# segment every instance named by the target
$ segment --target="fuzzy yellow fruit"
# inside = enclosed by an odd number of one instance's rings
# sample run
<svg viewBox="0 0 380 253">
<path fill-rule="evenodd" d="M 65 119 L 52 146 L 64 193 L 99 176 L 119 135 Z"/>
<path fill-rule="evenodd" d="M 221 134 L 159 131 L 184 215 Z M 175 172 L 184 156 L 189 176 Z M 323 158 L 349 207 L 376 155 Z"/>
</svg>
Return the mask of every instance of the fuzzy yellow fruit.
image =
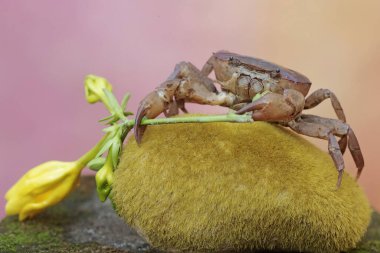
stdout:
<svg viewBox="0 0 380 253">
<path fill-rule="evenodd" d="M 111 197 L 120 216 L 148 240 L 153 246 L 166 251 L 190 251 L 197 252 L 208 251 L 219 252 L 227 250 L 251 250 L 274 249 L 283 251 L 322 252 L 340 252 L 355 247 L 366 231 L 370 218 L 370 209 L 367 199 L 354 179 L 345 173 L 341 187 L 337 191 L 335 185 L 338 175 L 330 156 L 298 135 L 277 126 L 262 122 L 252 123 L 215 123 L 166 125 L 148 126 L 140 146 L 132 138 L 127 142 L 118 168 L 115 172 Z"/>
<path fill-rule="evenodd" d="M 48 207 L 53 205 L 59 202 L 69 194 L 77 182 L 77 181 L 83 166 L 80 162 L 73 162 L 49 161 L 35 167 L 28 171 L 5 195 L 7 202 L 5 209 L 7 215 L 19 214 L 19 220 L 22 221 L 39 213 Z"/>
</svg>

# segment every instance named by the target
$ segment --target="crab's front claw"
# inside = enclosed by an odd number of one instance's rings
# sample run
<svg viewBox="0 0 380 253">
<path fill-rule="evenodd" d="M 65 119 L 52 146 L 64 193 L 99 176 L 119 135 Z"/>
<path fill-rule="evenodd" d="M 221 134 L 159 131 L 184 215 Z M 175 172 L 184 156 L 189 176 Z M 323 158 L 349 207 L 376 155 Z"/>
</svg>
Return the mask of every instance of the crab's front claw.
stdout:
<svg viewBox="0 0 380 253">
<path fill-rule="evenodd" d="M 297 91 L 288 89 L 284 91 L 284 94 L 273 93 L 269 93 L 256 100 L 246 105 L 236 112 L 236 114 L 242 114 L 248 112 L 252 112 L 252 119 L 259 121 L 288 121 L 293 119 L 302 111 L 304 104 L 304 98 L 302 94 Z"/>
<path fill-rule="evenodd" d="M 144 117 L 149 118 L 154 118 L 156 117 L 167 109 L 166 107 L 167 107 L 168 102 L 166 102 L 163 96 L 160 96 L 160 91 L 156 90 L 147 95 L 140 103 L 135 119 L 134 132 L 137 143 L 140 144 L 145 130 L 146 126 L 141 125 L 142 120 Z"/>
</svg>

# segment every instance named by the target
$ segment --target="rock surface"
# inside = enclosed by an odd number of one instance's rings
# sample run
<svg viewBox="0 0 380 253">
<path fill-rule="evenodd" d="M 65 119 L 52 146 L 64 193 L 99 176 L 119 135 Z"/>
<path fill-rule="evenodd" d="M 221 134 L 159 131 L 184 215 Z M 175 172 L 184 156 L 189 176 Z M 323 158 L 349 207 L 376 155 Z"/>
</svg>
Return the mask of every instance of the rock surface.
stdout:
<svg viewBox="0 0 380 253">
<path fill-rule="evenodd" d="M 22 223 L 18 222 L 17 217 L 8 217 L 2 220 L 0 224 L 0 253 L 25 252 L 31 253 L 38 252 L 63 252 L 67 253 L 76 252 L 154 252 L 147 243 L 125 224 L 115 213 L 110 202 L 102 203 L 97 199 L 93 177 L 82 177 L 80 187 L 75 191 L 63 202 L 51 208 L 34 219 Z M 371 253 L 380 252 L 380 214 L 374 213 L 372 218 L 372 222 L 364 239 L 359 248 L 350 252 L 357 253 Z"/>
</svg>

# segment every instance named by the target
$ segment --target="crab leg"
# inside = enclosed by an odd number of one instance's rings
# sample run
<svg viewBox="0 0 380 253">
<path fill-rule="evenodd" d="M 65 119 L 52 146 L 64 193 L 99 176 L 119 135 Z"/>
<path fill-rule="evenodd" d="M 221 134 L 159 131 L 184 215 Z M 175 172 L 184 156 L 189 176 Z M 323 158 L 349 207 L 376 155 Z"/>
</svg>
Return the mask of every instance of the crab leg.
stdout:
<svg viewBox="0 0 380 253">
<path fill-rule="evenodd" d="M 326 99 L 330 98 L 332 105 L 339 120 L 346 122 L 346 118 L 342 107 L 338 99 L 334 93 L 328 89 L 318 89 L 308 96 L 305 100 L 305 104 L 304 109 L 309 109 L 313 108 L 318 105 Z"/>
<path fill-rule="evenodd" d="M 346 150 L 348 142 L 348 138 L 347 135 L 343 135 L 345 136 L 342 136 L 338 142 L 339 145 L 341 150 L 342 154 L 344 154 Z"/>
<path fill-rule="evenodd" d="M 252 119 L 259 121 L 289 121 L 294 119 L 302 110 L 304 106 L 304 98 L 302 94 L 298 91 L 289 89 L 285 89 L 283 94 L 273 93 L 269 93 L 254 101 L 248 104 L 236 112 L 237 114 L 241 114 L 252 111 Z"/>
<path fill-rule="evenodd" d="M 201 70 L 201 72 L 204 76 L 208 76 L 212 71 L 214 67 L 213 68 L 213 63 L 215 60 L 215 58 L 213 54 L 207 61 L 204 65 Z"/>
<path fill-rule="evenodd" d="M 233 105 L 237 97 L 231 93 L 222 92 L 218 92 L 213 83 L 212 80 L 204 76 L 192 63 L 182 62 L 177 64 L 173 73 L 169 77 L 167 81 L 162 84 L 141 101 L 136 117 L 135 132 L 135 137 L 138 143 L 140 143 L 145 129 L 141 124 L 143 117 L 154 118 L 163 113 L 168 116 L 178 113 L 178 108 L 182 109 L 184 112 L 188 112 L 184 107 L 184 102 L 192 102 L 200 104 L 219 105 L 226 106 L 228 107 Z"/>
<path fill-rule="evenodd" d="M 183 100 L 179 100 L 173 99 L 173 100 L 170 104 L 169 103 L 168 110 L 163 112 L 165 116 L 165 117 L 169 117 L 180 114 L 179 113 L 179 108 L 182 112 L 187 113 L 188 113 L 188 111 L 185 107 L 185 101 Z"/>
<path fill-rule="evenodd" d="M 298 133 L 313 137 L 329 140 L 329 152 L 339 173 L 337 187 L 339 187 L 341 183 L 343 170 L 344 168 L 343 156 L 335 136 L 343 137 L 344 136 L 348 136 L 348 145 L 357 168 L 358 168 L 357 177 L 358 179 L 360 175 L 364 166 L 364 159 L 360 149 L 360 147 L 356 137 L 353 131 L 348 124 L 336 119 L 330 119 L 317 116 L 313 115 L 308 115 L 302 114 L 297 120 L 289 122 L 287 125 L 292 129 Z M 336 150 L 338 146 L 339 150 Z"/>
<path fill-rule="evenodd" d="M 288 122 L 288 126 L 293 130 L 298 133 L 312 137 L 315 137 L 328 140 L 328 147 L 329 153 L 332 158 L 336 168 L 338 172 L 338 178 L 336 186 L 338 188 L 340 187 L 343 175 L 344 163 L 343 156 L 341 152 L 337 141 L 330 128 L 326 126 L 315 123 L 306 122 L 301 120 L 295 121 Z"/>
<path fill-rule="evenodd" d="M 318 89 L 311 94 L 306 98 L 305 103 L 304 109 L 309 109 L 313 108 L 318 105 L 326 99 L 330 98 L 332 106 L 339 120 L 346 122 L 346 118 L 342 107 L 338 99 L 334 93 L 328 89 Z M 343 155 L 345 151 L 347 146 L 347 135 L 344 135 L 339 141 L 339 145 Z"/>
<path fill-rule="evenodd" d="M 352 128 L 347 124 L 339 120 L 335 119 L 330 119 L 317 116 L 313 115 L 308 115 L 302 114 L 301 117 L 304 121 L 321 124 L 322 125 L 327 126 L 333 131 L 334 135 L 344 138 L 348 140 L 348 147 L 358 170 L 357 174 L 357 178 L 359 178 L 361 173 L 364 166 L 364 159 L 360 147 L 359 143 L 355 134 Z"/>
<path fill-rule="evenodd" d="M 364 166 L 364 159 L 356 136 L 351 128 L 349 128 L 348 133 L 348 147 L 356 165 L 358 169 L 356 178 L 358 179 L 360 176 Z"/>
</svg>

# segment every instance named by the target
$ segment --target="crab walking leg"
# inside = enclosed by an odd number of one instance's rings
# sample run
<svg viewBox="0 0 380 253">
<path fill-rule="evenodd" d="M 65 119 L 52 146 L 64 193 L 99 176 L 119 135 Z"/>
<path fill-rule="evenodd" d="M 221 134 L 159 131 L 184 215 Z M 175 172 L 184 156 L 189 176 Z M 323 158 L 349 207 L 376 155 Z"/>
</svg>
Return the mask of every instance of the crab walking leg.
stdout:
<svg viewBox="0 0 380 253">
<path fill-rule="evenodd" d="M 334 93 L 328 89 L 318 89 L 308 96 L 305 100 L 305 104 L 304 109 L 309 109 L 313 108 L 318 105 L 326 99 L 330 98 L 332 106 L 334 109 L 337 116 L 340 121 L 346 122 L 346 118 L 342 107 L 338 99 Z"/>
<path fill-rule="evenodd" d="M 349 136 L 345 135 L 343 136 L 342 136 L 338 142 L 339 146 L 341 150 L 342 154 L 344 154 L 346 150 L 348 142 L 348 137 Z"/>
<path fill-rule="evenodd" d="M 254 101 L 248 104 L 236 112 L 237 114 L 241 114 L 252 111 L 252 119 L 259 121 L 288 121 L 292 120 L 302 111 L 304 104 L 304 99 L 303 95 L 299 92 L 295 90 L 285 89 L 283 94 L 273 93 L 269 93 Z"/>
<path fill-rule="evenodd" d="M 342 181 L 343 173 L 345 165 L 344 164 L 343 155 L 340 149 L 339 145 L 335 136 L 330 132 L 329 134 L 328 132 L 328 149 L 329 153 L 333 160 L 336 168 L 338 172 L 338 180 L 336 186 L 338 189 L 340 186 Z"/>
<path fill-rule="evenodd" d="M 363 169 L 364 165 L 364 159 L 357 139 L 353 131 L 348 124 L 336 119 L 330 119 L 317 116 L 313 115 L 308 115 L 302 114 L 296 121 L 288 122 L 287 125 L 295 131 L 302 134 L 323 139 L 327 139 L 326 134 L 332 134 L 340 137 L 344 136 L 348 136 L 348 146 L 351 152 L 353 159 L 358 170 L 357 173 L 357 179 L 358 179 Z M 340 156 L 336 159 L 338 152 L 331 154 L 329 145 L 329 152 L 333 159 L 338 171 L 339 171 L 339 166 L 337 166 L 337 159 L 340 160 Z M 343 160 L 343 154 L 342 157 Z M 338 185 L 339 187 L 340 183 Z"/>
<path fill-rule="evenodd" d="M 309 109 L 313 108 L 318 105 L 326 99 L 330 98 L 332 106 L 339 120 L 346 122 L 346 118 L 342 107 L 338 99 L 334 93 L 328 89 L 318 89 L 308 96 L 305 101 L 305 105 L 304 109 Z M 343 154 L 344 154 L 345 151 L 347 146 L 347 135 L 344 135 L 339 141 L 339 145 Z"/>
<path fill-rule="evenodd" d="M 356 137 L 356 136 L 351 128 L 349 128 L 348 133 L 348 147 L 356 165 L 358 169 L 356 179 L 359 179 L 360 176 L 364 167 L 364 160 L 363 155 L 361 151 L 360 146 Z"/>
<path fill-rule="evenodd" d="M 309 136 L 328 140 L 328 147 L 329 153 L 332 158 L 336 168 L 338 172 L 338 178 L 336 186 L 338 188 L 340 187 L 342 180 L 344 167 L 344 163 L 343 156 L 341 152 L 337 141 L 332 131 L 329 127 L 315 123 L 306 122 L 301 119 L 296 121 L 295 120 L 288 122 L 288 126 L 293 130 L 298 133 Z"/>
<path fill-rule="evenodd" d="M 138 143 L 140 144 L 145 127 L 141 126 L 141 122 L 144 116 L 148 118 L 154 118 L 163 112 L 167 117 L 177 113 L 179 108 L 185 111 L 184 104 L 186 102 L 191 102 L 201 104 L 232 106 L 236 100 L 236 96 L 231 93 L 222 92 L 218 92 L 211 79 L 203 75 L 192 63 L 182 62 L 177 64 L 173 73 L 169 77 L 167 81 L 162 84 L 141 101 L 136 117 L 135 132 L 135 137 Z"/>
<path fill-rule="evenodd" d="M 213 66 L 213 62 L 215 61 L 215 57 L 213 54 L 207 61 L 204 65 L 201 70 L 201 72 L 204 76 L 208 76 L 212 71 L 214 67 Z"/>
<path fill-rule="evenodd" d="M 339 120 L 335 119 L 330 119 L 314 115 L 310 115 L 302 114 L 300 117 L 303 121 L 320 124 L 328 127 L 333 131 L 334 135 L 348 139 L 348 147 L 358 170 L 357 173 L 357 179 L 359 178 L 364 166 L 364 159 L 360 147 L 359 143 L 355 134 L 351 127 L 347 124 Z"/>
<path fill-rule="evenodd" d="M 166 117 L 170 117 L 176 115 L 178 115 L 180 110 L 185 113 L 188 113 L 188 111 L 185 107 L 185 101 L 183 100 L 179 100 L 173 99 L 173 101 L 169 103 L 168 108 L 168 109 L 163 112 L 165 116 Z"/>
</svg>

